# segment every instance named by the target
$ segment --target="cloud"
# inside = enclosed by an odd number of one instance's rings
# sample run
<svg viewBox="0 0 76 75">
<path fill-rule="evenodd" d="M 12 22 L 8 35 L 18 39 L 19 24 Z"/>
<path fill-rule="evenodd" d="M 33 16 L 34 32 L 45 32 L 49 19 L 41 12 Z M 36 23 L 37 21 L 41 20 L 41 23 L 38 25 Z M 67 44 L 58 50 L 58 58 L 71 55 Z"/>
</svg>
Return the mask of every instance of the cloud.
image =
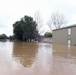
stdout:
<svg viewBox="0 0 76 75">
<path fill-rule="evenodd" d="M 7 22 L 10 17 L 8 14 L 8 16 L 4 14 L 5 15 L 0 15 L 0 27 L 7 27 L 8 25 L 8 23 Z"/>
<path fill-rule="evenodd" d="M 6 34 L 7 36 L 12 35 L 13 35 L 12 30 L 13 32 L 13 28 L 9 28 L 11 27 L 7 28 L 0 28 L 0 34 Z"/>
<path fill-rule="evenodd" d="M 76 12 L 75 8 L 76 10 L 76 0 L 0 0 L 0 28 L 2 28 L 0 31 L 1 31 L 0 34 L 3 30 L 3 33 L 6 29 L 7 31 L 7 35 L 9 31 L 10 33 L 8 34 L 12 33 L 12 26 L 15 21 L 20 20 L 20 18 L 21 18 L 25 15 L 29 15 L 33 17 L 34 17 L 35 12 L 38 11 L 41 13 L 43 19 L 45 24 L 43 25 L 45 26 L 47 21 L 49 18 L 52 12 L 59 10 L 59 11 L 63 13 L 65 17 L 68 21 L 70 23 L 75 23 L 75 20 L 76 16 L 75 18 Z"/>
</svg>

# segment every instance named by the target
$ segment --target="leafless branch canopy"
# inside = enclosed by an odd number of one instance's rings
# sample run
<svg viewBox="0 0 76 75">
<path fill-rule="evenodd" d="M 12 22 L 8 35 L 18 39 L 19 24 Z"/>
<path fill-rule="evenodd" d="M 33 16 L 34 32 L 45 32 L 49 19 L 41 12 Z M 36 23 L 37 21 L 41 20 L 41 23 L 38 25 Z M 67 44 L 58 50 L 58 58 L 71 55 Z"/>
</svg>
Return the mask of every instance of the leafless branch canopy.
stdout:
<svg viewBox="0 0 76 75">
<path fill-rule="evenodd" d="M 37 24 L 37 29 L 39 32 L 42 27 L 42 25 L 43 21 L 41 16 L 39 12 L 37 11 L 35 14 L 35 20 Z"/>
<path fill-rule="evenodd" d="M 62 27 L 66 22 L 64 16 L 58 12 L 54 13 L 52 13 L 51 17 L 48 23 L 48 26 L 51 28 L 55 27 L 54 28 L 54 29 L 58 29 Z"/>
</svg>

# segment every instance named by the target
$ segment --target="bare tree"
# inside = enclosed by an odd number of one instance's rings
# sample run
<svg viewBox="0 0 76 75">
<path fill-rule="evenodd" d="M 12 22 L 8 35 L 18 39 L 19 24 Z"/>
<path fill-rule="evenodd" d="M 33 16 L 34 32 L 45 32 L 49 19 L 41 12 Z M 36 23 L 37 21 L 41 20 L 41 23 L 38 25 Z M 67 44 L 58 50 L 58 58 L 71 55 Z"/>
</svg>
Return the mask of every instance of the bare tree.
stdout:
<svg viewBox="0 0 76 75">
<path fill-rule="evenodd" d="M 40 34 L 40 31 L 43 26 L 42 27 L 43 23 L 42 17 L 39 11 L 36 11 L 35 14 L 35 20 L 37 24 L 37 29 Z"/>
<path fill-rule="evenodd" d="M 38 36 L 38 42 L 42 41 L 41 40 L 41 38 L 39 34 L 40 34 L 43 26 L 43 22 L 42 17 L 39 11 L 36 11 L 35 13 L 35 17 L 34 18 L 37 24 L 37 29 L 38 33 L 37 38 Z"/>
<path fill-rule="evenodd" d="M 64 17 L 61 13 L 57 12 L 54 13 L 53 12 L 49 21 L 48 20 L 48 25 L 50 29 L 58 29 L 62 27 L 66 22 L 65 18 Z"/>
</svg>

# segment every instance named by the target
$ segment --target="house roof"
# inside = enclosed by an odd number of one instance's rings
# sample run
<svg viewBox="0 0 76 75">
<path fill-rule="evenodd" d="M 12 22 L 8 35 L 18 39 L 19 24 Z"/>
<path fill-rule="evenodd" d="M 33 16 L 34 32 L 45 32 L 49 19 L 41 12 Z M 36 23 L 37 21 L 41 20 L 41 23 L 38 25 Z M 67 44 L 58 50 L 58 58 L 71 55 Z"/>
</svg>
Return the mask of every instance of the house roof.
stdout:
<svg viewBox="0 0 76 75">
<path fill-rule="evenodd" d="M 52 30 L 54 31 L 64 29 L 74 27 L 76 27 L 76 24 L 72 24 L 74 25 L 71 25 L 64 27 L 58 29 Z"/>
</svg>

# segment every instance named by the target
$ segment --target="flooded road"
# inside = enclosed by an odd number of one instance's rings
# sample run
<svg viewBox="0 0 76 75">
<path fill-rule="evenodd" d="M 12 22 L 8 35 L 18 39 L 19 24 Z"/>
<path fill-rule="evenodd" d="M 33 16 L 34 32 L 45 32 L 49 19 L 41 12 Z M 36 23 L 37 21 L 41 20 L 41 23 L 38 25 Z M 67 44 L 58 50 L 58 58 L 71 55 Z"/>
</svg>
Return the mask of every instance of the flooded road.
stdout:
<svg viewBox="0 0 76 75">
<path fill-rule="evenodd" d="M 0 42 L 0 75 L 76 75 L 76 46 L 59 45 L 54 44 L 56 45 L 54 45 L 50 43 L 33 43 L 17 42 L 12 42 L 6 41 L 8 42 Z"/>
</svg>

